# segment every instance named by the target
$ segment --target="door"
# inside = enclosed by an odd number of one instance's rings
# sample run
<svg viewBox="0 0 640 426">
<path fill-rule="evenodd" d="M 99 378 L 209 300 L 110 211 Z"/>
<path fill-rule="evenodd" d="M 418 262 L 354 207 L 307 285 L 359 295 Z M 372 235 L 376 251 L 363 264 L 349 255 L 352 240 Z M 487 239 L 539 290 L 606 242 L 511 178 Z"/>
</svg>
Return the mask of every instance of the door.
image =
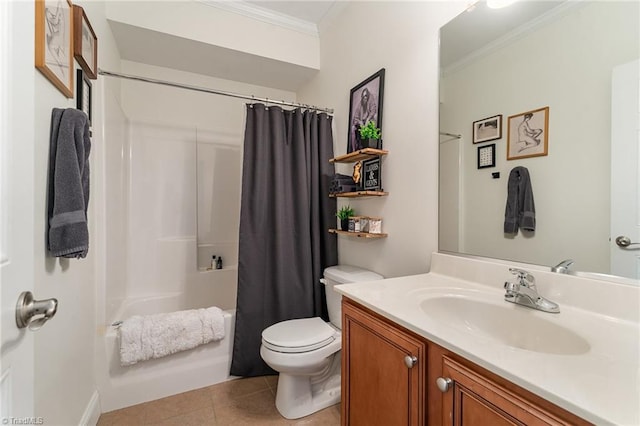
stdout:
<svg viewBox="0 0 640 426">
<path fill-rule="evenodd" d="M 573 423 L 561 419 L 549 411 L 504 388 L 491 380 L 451 359 L 446 356 L 442 356 L 442 363 L 443 382 L 438 384 L 440 391 L 444 392 L 442 426 L 484 426 L 488 425 L 497 426 L 566 426 Z"/>
<path fill-rule="evenodd" d="M 21 292 L 33 289 L 34 245 L 33 220 L 34 216 L 33 145 L 33 51 L 29 49 L 18 49 L 14 40 L 33 40 L 33 26 L 20 24 L 24 22 L 33 22 L 33 3 L 0 1 L 0 303 L 1 309 L 0 346 L 0 421 L 4 424 L 16 424 L 33 416 L 34 397 L 33 352 L 33 333 L 17 328 L 15 318 L 15 306 Z"/>
<path fill-rule="evenodd" d="M 611 181 L 611 274 L 632 278 L 640 279 L 640 244 L 634 244 L 626 247 L 616 244 L 617 237 L 627 237 L 630 243 L 640 243 L 640 172 L 639 168 L 640 158 L 640 73 L 639 66 L 640 60 L 614 68 L 612 76 L 612 113 L 611 126 L 612 130 Z"/>
<path fill-rule="evenodd" d="M 424 405 L 425 396 L 424 387 L 424 380 L 426 373 L 426 348 L 424 343 L 417 339 L 358 308 L 348 303 L 343 303 L 342 394 L 342 425 L 355 426 L 413 426 L 425 424 Z"/>
</svg>

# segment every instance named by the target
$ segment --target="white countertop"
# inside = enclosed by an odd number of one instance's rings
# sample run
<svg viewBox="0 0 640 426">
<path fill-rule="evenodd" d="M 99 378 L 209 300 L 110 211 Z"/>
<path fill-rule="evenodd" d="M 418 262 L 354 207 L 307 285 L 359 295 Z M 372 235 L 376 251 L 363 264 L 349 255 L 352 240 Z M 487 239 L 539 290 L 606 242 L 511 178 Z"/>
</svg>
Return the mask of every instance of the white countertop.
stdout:
<svg viewBox="0 0 640 426">
<path fill-rule="evenodd" d="M 608 424 L 636 426 L 640 424 L 640 329 L 637 321 L 589 311 L 549 297 L 560 304 L 561 312 L 557 314 L 546 313 L 504 302 L 504 291 L 499 280 L 494 287 L 437 273 L 426 274 L 335 286 L 336 291 L 429 340 L 444 347 L 581 417 L 598 425 Z M 540 317 L 576 332 L 588 342 L 590 347 L 586 353 L 575 355 L 541 353 L 495 343 L 481 334 L 457 328 L 426 314 L 420 306 L 422 294 L 435 289 L 447 293 L 480 291 L 485 296 L 517 309 L 526 309 L 529 315 Z M 510 277 L 507 270 L 505 278 Z M 541 296 L 548 295 L 540 291 Z"/>
</svg>

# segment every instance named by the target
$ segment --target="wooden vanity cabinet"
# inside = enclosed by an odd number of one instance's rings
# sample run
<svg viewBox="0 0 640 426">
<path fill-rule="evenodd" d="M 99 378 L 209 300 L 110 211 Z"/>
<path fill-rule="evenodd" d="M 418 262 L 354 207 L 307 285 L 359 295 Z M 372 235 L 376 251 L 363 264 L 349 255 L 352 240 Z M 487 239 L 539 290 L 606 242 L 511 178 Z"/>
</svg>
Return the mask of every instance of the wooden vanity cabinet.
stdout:
<svg viewBox="0 0 640 426">
<path fill-rule="evenodd" d="M 342 425 L 392 426 L 397 425 L 478 426 L 525 425 L 529 426 L 548 425 L 590 425 L 590 423 L 493 373 L 405 329 L 385 318 L 347 298 L 343 298 L 342 413 Z M 411 369 L 403 362 L 405 356 L 414 356 L 418 359 Z M 450 380 L 444 393 L 437 385 L 438 378 Z"/>
<path fill-rule="evenodd" d="M 424 412 L 426 367 L 426 345 L 424 341 L 343 298 L 342 313 L 343 340 L 342 351 L 342 409 L 341 424 L 352 426 L 420 426 L 425 424 Z"/>
</svg>

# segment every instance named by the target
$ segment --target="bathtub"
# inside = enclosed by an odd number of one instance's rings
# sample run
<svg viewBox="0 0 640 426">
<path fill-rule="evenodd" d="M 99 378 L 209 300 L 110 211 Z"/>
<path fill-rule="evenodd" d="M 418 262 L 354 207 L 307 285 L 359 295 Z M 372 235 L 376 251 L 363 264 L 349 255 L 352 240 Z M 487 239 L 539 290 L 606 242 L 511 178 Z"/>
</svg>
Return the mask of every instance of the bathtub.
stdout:
<svg viewBox="0 0 640 426">
<path fill-rule="evenodd" d="M 226 381 L 236 377 L 229 375 L 231 360 L 235 319 L 235 310 L 223 310 L 225 337 L 219 341 L 206 344 L 187 351 L 180 352 L 161 358 L 143 361 L 131 366 L 125 367 L 120 366 L 118 330 L 110 324 L 118 320 L 124 320 L 134 315 L 146 315 L 206 307 L 200 302 L 187 300 L 184 294 L 176 293 L 150 297 L 132 298 L 124 301 L 106 328 L 104 335 L 104 350 L 103 357 L 106 367 L 106 374 L 102 374 L 98 381 L 101 411 L 106 412 L 153 400 Z"/>
</svg>

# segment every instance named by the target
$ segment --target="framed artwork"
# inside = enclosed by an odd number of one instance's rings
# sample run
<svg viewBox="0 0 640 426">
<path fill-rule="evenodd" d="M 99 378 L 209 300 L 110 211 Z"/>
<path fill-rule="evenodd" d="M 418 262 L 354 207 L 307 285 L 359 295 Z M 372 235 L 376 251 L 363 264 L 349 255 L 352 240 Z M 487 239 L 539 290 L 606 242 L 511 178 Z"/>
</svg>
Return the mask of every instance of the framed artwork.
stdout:
<svg viewBox="0 0 640 426">
<path fill-rule="evenodd" d="M 347 154 L 362 149 L 359 131 L 360 125 L 366 125 L 368 121 L 373 121 L 376 126 L 381 129 L 385 69 L 383 68 L 350 90 L 350 97 L 349 120 L 349 129 L 347 141 Z"/>
<path fill-rule="evenodd" d="M 82 7 L 75 5 L 73 6 L 74 28 L 74 56 L 84 71 L 90 79 L 97 79 L 97 38 L 87 17 Z"/>
<path fill-rule="evenodd" d="M 78 69 L 76 81 L 77 81 L 77 90 L 76 108 L 86 113 L 88 117 L 89 121 L 89 125 L 91 125 L 92 115 L 92 86 L 90 81 L 86 74 L 80 69 Z"/>
<path fill-rule="evenodd" d="M 548 106 L 508 117 L 508 133 L 507 160 L 512 160 L 531 157 L 548 155 L 548 132 L 549 108 Z"/>
<path fill-rule="evenodd" d="M 380 157 L 368 160 L 362 162 L 362 189 L 365 191 L 382 191 L 381 174 L 381 161 Z"/>
<path fill-rule="evenodd" d="M 73 98 L 73 63 L 72 36 L 73 32 L 72 5 L 69 0 L 35 0 L 35 66 L 46 78 L 68 98 Z"/>
<path fill-rule="evenodd" d="M 473 144 L 485 142 L 502 138 L 502 115 L 498 115 L 473 122 Z"/>
<path fill-rule="evenodd" d="M 477 169 L 495 167 L 496 163 L 496 156 L 495 149 L 496 145 L 494 144 L 487 145 L 478 147 L 477 152 Z"/>
</svg>

